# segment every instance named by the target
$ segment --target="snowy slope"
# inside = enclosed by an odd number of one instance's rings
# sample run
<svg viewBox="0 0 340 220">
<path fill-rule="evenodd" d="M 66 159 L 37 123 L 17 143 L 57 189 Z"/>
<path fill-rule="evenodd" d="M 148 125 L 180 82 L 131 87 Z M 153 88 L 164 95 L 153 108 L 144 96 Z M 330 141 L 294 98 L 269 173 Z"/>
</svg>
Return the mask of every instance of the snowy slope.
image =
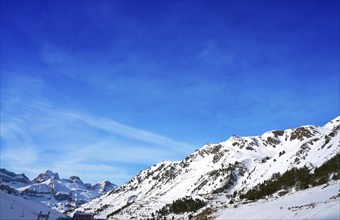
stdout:
<svg viewBox="0 0 340 220">
<path fill-rule="evenodd" d="M 83 183 L 80 178 L 76 176 L 72 176 L 68 179 L 60 179 L 58 174 L 48 170 L 44 173 L 41 174 L 31 182 L 24 174 L 16 174 L 1 168 L 0 173 L 0 188 L 1 188 L 14 194 L 23 196 L 24 198 L 40 202 L 61 212 L 65 212 L 102 195 L 117 187 L 117 186 L 107 181 L 102 182 L 94 185 Z"/>
<path fill-rule="evenodd" d="M 273 198 L 269 200 L 261 200 L 257 202 L 247 204 L 235 205 L 231 205 L 227 208 L 223 208 L 212 216 L 217 219 L 295 219 L 325 219 L 329 220 L 334 219 L 339 219 L 340 215 L 340 193 L 339 182 L 332 182 L 329 186 L 328 184 L 311 188 L 306 190 L 291 193 L 279 198 Z"/>
<path fill-rule="evenodd" d="M 82 206 L 77 210 L 95 212 L 98 217 L 127 218 L 131 217 L 142 218 L 148 218 L 153 213 L 174 200 L 188 196 L 194 198 L 198 198 L 208 201 L 213 198 L 219 193 L 223 193 L 224 197 L 231 195 L 234 191 L 243 192 L 271 177 L 273 173 L 282 173 L 294 167 L 302 167 L 306 165 L 311 169 L 319 166 L 339 152 L 339 128 L 340 116 L 323 126 L 304 126 L 294 129 L 270 131 L 260 136 L 244 137 L 233 136 L 226 141 L 218 144 L 207 144 L 181 161 L 173 162 L 168 161 L 162 162 L 142 171 L 128 182 L 119 188 Z"/>
<path fill-rule="evenodd" d="M 21 197 L 10 194 L 8 194 L 0 189 L 0 207 L 1 205 L 0 219 L 8 220 L 13 219 L 13 220 L 28 219 L 32 220 L 33 219 L 37 219 L 39 212 L 42 211 L 42 214 L 46 214 L 50 211 L 51 212 L 49 218 L 50 220 L 56 219 L 59 217 L 66 217 L 66 216 L 54 210 L 53 210 L 46 206 L 38 202 L 36 202 L 29 200 L 24 199 Z"/>
</svg>

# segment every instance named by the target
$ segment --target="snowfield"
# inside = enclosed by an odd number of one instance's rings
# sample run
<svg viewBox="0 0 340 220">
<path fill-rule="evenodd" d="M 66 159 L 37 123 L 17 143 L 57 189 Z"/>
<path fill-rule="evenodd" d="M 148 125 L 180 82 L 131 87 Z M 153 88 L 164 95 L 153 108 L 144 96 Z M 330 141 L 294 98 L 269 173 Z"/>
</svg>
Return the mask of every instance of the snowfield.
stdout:
<svg viewBox="0 0 340 220">
<path fill-rule="evenodd" d="M 214 214 L 214 219 L 219 219 L 223 220 L 228 219 L 291 219 L 307 219 L 332 220 L 330 219 L 338 220 L 340 217 L 340 188 L 339 181 L 333 183 L 311 188 L 306 190 L 290 193 L 282 197 L 276 198 L 277 199 L 262 200 L 252 203 L 237 205 L 228 207 L 221 210 Z"/>
<path fill-rule="evenodd" d="M 47 214 L 50 210 L 49 220 L 54 220 L 60 217 L 66 217 L 66 216 L 38 202 L 35 202 L 31 200 L 27 200 L 18 196 L 12 195 L 0 190 L 0 204 L 1 208 L 0 217 L 1 220 L 33 220 L 37 219 L 39 212 L 42 211 L 42 214 Z"/>
</svg>

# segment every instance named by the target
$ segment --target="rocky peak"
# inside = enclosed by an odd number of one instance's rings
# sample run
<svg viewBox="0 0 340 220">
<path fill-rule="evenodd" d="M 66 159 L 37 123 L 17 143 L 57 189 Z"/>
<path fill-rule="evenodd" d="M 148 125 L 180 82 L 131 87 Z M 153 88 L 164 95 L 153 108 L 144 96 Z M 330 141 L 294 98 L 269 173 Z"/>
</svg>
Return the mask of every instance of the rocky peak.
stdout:
<svg viewBox="0 0 340 220">
<path fill-rule="evenodd" d="M 52 171 L 48 170 L 45 173 L 39 174 L 39 176 L 33 180 L 34 182 L 39 183 L 43 182 L 49 179 L 53 180 L 52 179 L 58 180 L 59 178 L 59 177 L 58 173 L 53 173 Z"/>
<path fill-rule="evenodd" d="M 79 184 L 84 184 L 81 179 L 77 176 L 71 176 L 70 179 L 72 182 Z"/>
<path fill-rule="evenodd" d="M 0 168 L 0 190 L 3 190 L 19 196 L 23 196 L 27 199 L 40 201 L 46 205 L 54 208 L 59 211 L 64 212 L 77 207 L 82 204 L 96 198 L 117 187 L 116 185 L 108 181 L 104 181 L 94 185 L 87 183 L 84 184 L 78 176 L 72 176 L 68 179 L 64 178 L 60 179 L 58 173 L 55 173 L 50 170 L 40 174 L 32 182 L 23 174 L 17 174 Z"/>
<path fill-rule="evenodd" d="M 295 140 L 303 141 L 304 139 L 309 138 L 313 136 L 318 132 L 316 128 L 316 126 L 302 126 L 297 128 L 296 128 L 292 130 L 290 138 L 290 141 Z"/>
<path fill-rule="evenodd" d="M 16 174 L 13 172 L 8 171 L 5 169 L 1 168 L 0 171 L 0 181 L 7 182 L 13 181 L 17 182 L 28 183 L 31 181 L 24 175 L 26 174 Z"/>
<path fill-rule="evenodd" d="M 103 181 L 100 183 L 98 183 L 93 186 L 97 189 L 98 189 L 99 194 L 100 193 L 104 193 L 110 191 L 115 188 L 117 187 L 117 186 L 109 181 Z"/>
</svg>

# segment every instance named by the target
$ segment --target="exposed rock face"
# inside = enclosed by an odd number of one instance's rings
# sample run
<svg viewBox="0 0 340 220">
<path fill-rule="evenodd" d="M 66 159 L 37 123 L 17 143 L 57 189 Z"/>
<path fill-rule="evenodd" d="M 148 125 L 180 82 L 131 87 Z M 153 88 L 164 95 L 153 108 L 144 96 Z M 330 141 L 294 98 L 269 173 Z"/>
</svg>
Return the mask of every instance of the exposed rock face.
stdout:
<svg viewBox="0 0 340 220">
<path fill-rule="evenodd" d="M 49 179 L 54 179 L 58 180 L 59 178 L 59 177 L 58 173 L 53 173 L 52 171 L 48 170 L 44 173 L 40 174 L 39 175 L 39 176 L 33 180 L 33 181 L 37 183 L 41 183 L 48 180 Z"/>
<path fill-rule="evenodd" d="M 28 183 L 31 181 L 24 175 L 26 174 L 16 174 L 12 172 L 5 170 L 7 169 L 0 168 L 0 181 L 3 182 L 10 182 L 12 181 L 24 183 Z"/>
</svg>

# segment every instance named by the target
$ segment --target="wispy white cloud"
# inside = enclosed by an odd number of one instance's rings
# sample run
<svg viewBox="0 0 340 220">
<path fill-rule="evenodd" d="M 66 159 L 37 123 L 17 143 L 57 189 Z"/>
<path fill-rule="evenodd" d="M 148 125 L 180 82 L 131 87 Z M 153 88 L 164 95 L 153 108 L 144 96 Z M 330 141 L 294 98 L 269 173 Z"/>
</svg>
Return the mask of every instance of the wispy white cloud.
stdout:
<svg viewBox="0 0 340 220">
<path fill-rule="evenodd" d="M 64 114 L 70 117 L 78 119 L 78 120 L 86 122 L 86 124 L 96 128 L 105 130 L 109 132 L 126 138 L 130 138 L 148 143 L 155 144 L 162 146 L 171 147 L 175 150 L 182 151 L 182 148 L 188 148 L 192 147 L 191 145 L 177 141 L 159 134 L 136 128 L 128 126 L 107 118 L 90 116 L 91 115 L 78 114 L 69 112 L 69 113 Z"/>
<path fill-rule="evenodd" d="M 122 91 L 127 87 L 132 87 L 140 92 L 145 92 L 142 90 L 147 90 L 148 93 L 156 88 L 158 89 L 156 90 L 163 89 L 153 82 L 157 79 L 149 80 L 144 76 L 150 75 L 155 76 L 155 74 L 161 71 L 158 64 L 137 54 L 130 51 L 128 54 L 125 54 L 124 58 L 115 59 L 116 56 L 108 52 L 97 56 L 95 51 L 91 51 L 91 55 L 85 51 L 80 54 L 74 51 L 68 51 L 53 43 L 46 43 L 42 46 L 40 55 L 43 62 L 49 70 L 52 73 L 79 81 L 110 94 Z"/>
<path fill-rule="evenodd" d="M 82 174 L 86 175 L 88 181 L 97 181 L 109 176 L 118 178 L 121 183 L 136 174 L 117 164 L 124 163 L 149 165 L 162 160 L 180 159 L 189 151 L 194 150 L 190 144 L 184 143 L 159 134 L 120 123 L 112 119 L 89 114 L 77 110 L 60 108 L 54 105 L 42 92 L 45 86 L 43 81 L 35 78 L 23 77 L 20 83 L 15 79 L 9 90 L 6 90 L 2 100 L 4 107 L 1 113 L 2 117 L 1 126 L 1 138 L 3 145 L 1 149 L 1 156 L 2 166 L 7 166 L 15 170 L 27 170 L 31 176 L 37 175 L 36 171 L 42 172 L 42 169 L 55 169 L 60 172 L 62 176 L 67 175 L 78 175 Z M 97 172 L 91 172 L 97 169 L 102 169 Z"/>
<path fill-rule="evenodd" d="M 39 152 L 34 148 L 30 146 L 16 146 L 15 148 L 5 149 L 5 150 L 1 152 L 1 160 L 5 161 L 9 162 L 8 163 L 11 167 L 15 166 L 24 167 L 29 166 L 32 164 L 36 163 L 39 158 Z"/>
</svg>

